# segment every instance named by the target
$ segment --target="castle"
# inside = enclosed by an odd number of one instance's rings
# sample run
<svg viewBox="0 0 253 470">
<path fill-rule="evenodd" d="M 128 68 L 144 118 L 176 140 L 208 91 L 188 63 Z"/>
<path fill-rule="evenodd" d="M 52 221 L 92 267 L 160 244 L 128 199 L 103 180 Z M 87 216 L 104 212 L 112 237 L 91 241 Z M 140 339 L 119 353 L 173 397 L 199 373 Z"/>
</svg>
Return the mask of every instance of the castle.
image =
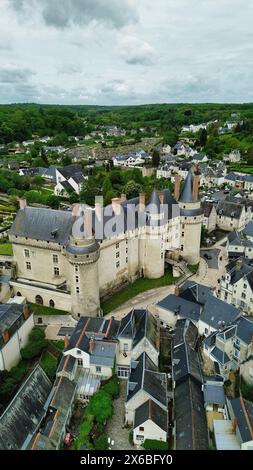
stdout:
<svg viewBox="0 0 253 470">
<path fill-rule="evenodd" d="M 181 191 L 180 177 L 176 177 L 174 198 L 168 190 L 153 192 L 147 204 L 142 192 L 139 197 L 127 200 L 125 195 L 113 199 L 111 205 L 103 208 L 98 202 L 94 208 L 86 208 L 78 214 L 77 209 L 72 212 L 41 208 L 27 207 L 25 200 L 20 200 L 20 208 L 9 232 L 9 239 L 13 246 L 14 273 L 10 283 L 14 294 L 24 296 L 30 302 L 69 311 L 77 318 L 84 315 L 100 315 L 100 298 L 120 287 L 140 277 L 157 278 L 163 276 L 165 268 L 165 257 L 183 258 L 191 265 L 197 264 L 199 260 L 202 212 L 198 196 L 199 180 L 190 169 Z"/>
</svg>

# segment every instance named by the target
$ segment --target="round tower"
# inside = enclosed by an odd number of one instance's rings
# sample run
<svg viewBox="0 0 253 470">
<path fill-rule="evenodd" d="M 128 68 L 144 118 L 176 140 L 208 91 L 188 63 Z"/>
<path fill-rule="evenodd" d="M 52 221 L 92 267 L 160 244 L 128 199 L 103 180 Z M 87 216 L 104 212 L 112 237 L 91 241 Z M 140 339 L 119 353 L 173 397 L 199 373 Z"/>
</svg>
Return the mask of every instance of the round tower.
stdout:
<svg viewBox="0 0 253 470">
<path fill-rule="evenodd" d="M 164 246 L 163 242 L 162 233 L 164 229 L 164 214 L 161 210 L 161 202 L 157 193 L 154 190 L 149 201 L 147 208 L 148 217 L 146 229 L 146 235 L 145 239 L 141 240 L 143 247 L 143 271 L 144 277 L 152 279 L 161 278 L 164 274 L 164 268 L 165 264 L 164 257 Z"/>
<path fill-rule="evenodd" d="M 85 315 L 92 316 L 97 316 L 100 311 L 99 279 L 98 274 L 99 244 L 95 241 L 94 237 L 85 238 L 80 235 L 80 238 L 72 235 L 65 249 L 65 255 L 68 262 L 70 287 L 72 300 L 72 313 L 74 317 L 78 318 Z"/>
<path fill-rule="evenodd" d="M 178 201 L 180 209 L 181 233 L 180 243 L 181 255 L 190 265 L 194 265 L 199 264 L 200 256 L 201 230 L 203 217 L 203 213 L 199 197 L 199 176 L 194 176 L 192 170 L 190 170 L 187 176 Z"/>
</svg>

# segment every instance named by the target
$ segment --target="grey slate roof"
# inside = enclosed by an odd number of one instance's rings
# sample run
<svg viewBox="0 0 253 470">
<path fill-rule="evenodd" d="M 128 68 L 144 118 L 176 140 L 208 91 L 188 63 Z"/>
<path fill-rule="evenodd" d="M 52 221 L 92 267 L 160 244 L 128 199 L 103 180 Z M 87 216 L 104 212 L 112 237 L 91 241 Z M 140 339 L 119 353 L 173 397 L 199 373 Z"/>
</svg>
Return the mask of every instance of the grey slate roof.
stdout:
<svg viewBox="0 0 253 470">
<path fill-rule="evenodd" d="M 229 356 L 223 351 L 218 348 L 219 347 L 215 346 L 212 351 L 211 353 L 214 358 L 219 364 L 224 365 L 230 362 Z"/>
<path fill-rule="evenodd" d="M 196 202 L 196 199 L 193 198 L 192 189 L 193 191 L 193 173 L 191 169 L 190 169 L 184 183 L 184 185 L 181 193 L 179 199 L 180 202 Z"/>
<path fill-rule="evenodd" d="M 173 374 L 173 378 L 176 383 L 180 382 L 189 376 L 193 377 L 196 380 L 200 383 L 202 383 L 203 379 L 199 360 L 198 353 L 193 349 L 186 343 L 185 343 L 173 348 L 172 359 Z"/>
<path fill-rule="evenodd" d="M 121 321 L 119 329 L 118 337 L 129 338 L 133 339 L 133 347 L 135 347 L 143 338 L 147 338 L 153 346 L 157 349 L 157 338 L 159 333 L 157 330 L 157 323 L 155 319 L 148 310 L 140 309 L 133 309 L 129 314 L 124 317 Z"/>
<path fill-rule="evenodd" d="M 128 384 L 128 389 L 126 401 L 130 400 L 141 390 L 147 393 L 147 395 L 155 401 L 159 403 L 163 406 L 167 406 L 167 385 L 166 374 L 158 372 L 155 365 L 147 355 L 148 354 L 144 353 L 131 365 L 131 371 Z"/>
<path fill-rule="evenodd" d="M 201 284 L 197 283 L 194 281 L 186 281 L 182 287 L 181 286 L 182 293 L 181 291 L 179 295 L 180 297 L 195 303 L 196 302 L 201 305 L 204 305 L 207 300 L 209 296 L 213 296 L 213 292 L 211 288 Z"/>
<path fill-rule="evenodd" d="M 183 298 L 172 294 L 169 295 L 157 303 L 157 306 L 169 311 L 173 312 L 181 318 L 188 318 L 194 321 L 198 321 L 200 316 L 201 308 L 199 304 L 186 300 Z"/>
<path fill-rule="evenodd" d="M 55 243 L 66 244 L 72 229 L 73 220 L 71 212 L 41 208 L 26 207 L 25 209 L 21 209 L 19 210 L 11 228 L 9 232 L 10 235 L 22 237 L 30 239 L 41 240 Z M 57 229 L 57 232 L 54 234 Z"/>
<path fill-rule="evenodd" d="M 38 428 L 45 413 L 45 405 L 50 393 L 52 384 L 39 364 L 36 367 L 21 386 L 19 390 L 9 405 L 0 418 L 0 450 L 19 450 L 27 448 L 34 434 Z"/>
<path fill-rule="evenodd" d="M 253 238 L 253 221 L 250 221 L 245 227 L 243 231 L 243 232 L 245 235 L 250 237 Z"/>
<path fill-rule="evenodd" d="M 218 204 L 216 209 L 218 217 L 219 216 L 223 216 L 231 218 L 232 217 L 235 219 L 239 219 L 241 216 L 242 212 L 244 208 L 244 205 L 235 202 L 231 202 L 224 200 L 225 201 L 220 200 Z"/>
<path fill-rule="evenodd" d="M 134 429 L 144 424 L 149 419 L 153 421 L 159 427 L 166 432 L 168 431 L 168 413 L 152 400 L 150 399 L 145 402 L 141 405 L 135 410 Z"/>
<path fill-rule="evenodd" d="M 70 165 L 60 168 L 58 168 L 58 171 L 67 179 L 69 179 L 77 173 L 82 173 L 82 166 L 77 164 L 72 164 L 74 165 Z"/>
<path fill-rule="evenodd" d="M 194 349 L 196 345 L 198 337 L 198 331 L 197 327 L 193 324 L 191 320 L 187 319 L 178 319 L 176 323 L 175 329 L 173 335 L 173 346 L 175 347 L 181 345 L 179 344 L 187 343 L 188 345 Z"/>
<path fill-rule="evenodd" d="M 225 396 L 224 389 L 222 385 L 206 384 L 204 386 L 204 400 L 206 404 L 210 403 L 211 404 L 225 405 Z"/>
<path fill-rule="evenodd" d="M 22 325 L 25 321 L 23 314 L 24 305 L 20 304 L 11 303 L 9 304 L 0 304 L 0 350 L 4 345 L 3 334 L 5 330 L 8 330 L 10 339 L 15 333 Z"/>
<path fill-rule="evenodd" d="M 237 421 L 237 424 L 242 441 L 243 442 L 253 441 L 253 403 L 241 397 L 230 400 L 230 409 L 232 409 L 232 412 Z"/>
<path fill-rule="evenodd" d="M 187 379 L 176 386 L 174 393 L 174 410 L 176 434 L 176 450 L 208 450 L 208 434 L 206 414 L 205 412 L 203 392 L 201 390 L 201 386 L 196 383 L 190 376 Z"/>
<path fill-rule="evenodd" d="M 200 320 L 204 322 L 213 328 L 217 330 L 221 327 L 229 326 L 231 324 L 240 316 L 240 311 L 233 306 L 211 295 L 206 302 L 203 308 L 202 312 L 200 316 Z"/>
<path fill-rule="evenodd" d="M 252 342 L 253 338 L 253 319 L 251 318 L 246 317 L 242 316 L 237 322 L 236 335 L 240 340 L 248 345 Z"/>
</svg>

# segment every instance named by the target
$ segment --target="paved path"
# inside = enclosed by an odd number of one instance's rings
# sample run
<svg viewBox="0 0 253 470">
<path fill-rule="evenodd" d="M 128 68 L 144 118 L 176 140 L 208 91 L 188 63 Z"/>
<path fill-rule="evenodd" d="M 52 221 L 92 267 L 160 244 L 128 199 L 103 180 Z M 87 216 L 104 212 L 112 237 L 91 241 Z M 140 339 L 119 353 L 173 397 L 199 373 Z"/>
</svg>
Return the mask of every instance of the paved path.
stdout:
<svg viewBox="0 0 253 470">
<path fill-rule="evenodd" d="M 124 422 L 125 406 L 124 408 L 126 391 L 127 381 L 125 380 L 120 380 L 120 397 L 114 401 L 114 413 L 112 419 L 108 423 L 106 429 L 107 435 L 114 441 L 114 445 L 110 446 L 112 450 L 133 450 L 134 446 L 130 444 L 129 439 L 129 434 L 131 429 L 127 428 L 123 428 Z"/>
</svg>

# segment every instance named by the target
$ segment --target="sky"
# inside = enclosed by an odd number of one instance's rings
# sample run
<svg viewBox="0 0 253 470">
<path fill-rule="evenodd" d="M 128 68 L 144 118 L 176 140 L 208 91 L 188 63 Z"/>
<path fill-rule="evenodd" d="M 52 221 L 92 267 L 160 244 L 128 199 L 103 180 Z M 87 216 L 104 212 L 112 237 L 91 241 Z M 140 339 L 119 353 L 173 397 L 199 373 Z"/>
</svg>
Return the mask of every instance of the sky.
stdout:
<svg viewBox="0 0 253 470">
<path fill-rule="evenodd" d="M 71 104 L 125 105 L 150 103 L 253 102 L 253 2 L 249 0 L 21 0 L 0 0 L 0 103 L 27 102 Z"/>
</svg>

